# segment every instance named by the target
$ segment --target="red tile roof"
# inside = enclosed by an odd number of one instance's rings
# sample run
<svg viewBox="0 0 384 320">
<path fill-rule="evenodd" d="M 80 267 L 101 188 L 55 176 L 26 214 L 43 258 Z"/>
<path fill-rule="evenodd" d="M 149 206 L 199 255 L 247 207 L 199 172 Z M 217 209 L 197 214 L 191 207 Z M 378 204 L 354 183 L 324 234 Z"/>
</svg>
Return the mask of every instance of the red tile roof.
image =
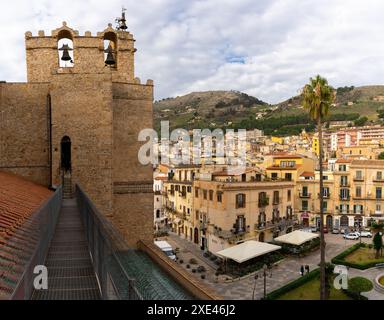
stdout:
<svg viewBox="0 0 384 320">
<path fill-rule="evenodd" d="M 301 176 L 302 177 L 314 177 L 315 176 L 314 172 L 308 172 L 306 171 L 302 173 Z"/>
<path fill-rule="evenodd" d="M 34 250 L 34 245 L 38 237 L 33 231 L 33 227 L 25 228 L 26 224 L 31 221 L 29 218 L 53 193 L 45 187 L 41 186 L 12 174 L 0 171 L 0 299 L 9 297 L 12 293 L 18 280 L 24 269 L 24 265 Z"/>
</svg>

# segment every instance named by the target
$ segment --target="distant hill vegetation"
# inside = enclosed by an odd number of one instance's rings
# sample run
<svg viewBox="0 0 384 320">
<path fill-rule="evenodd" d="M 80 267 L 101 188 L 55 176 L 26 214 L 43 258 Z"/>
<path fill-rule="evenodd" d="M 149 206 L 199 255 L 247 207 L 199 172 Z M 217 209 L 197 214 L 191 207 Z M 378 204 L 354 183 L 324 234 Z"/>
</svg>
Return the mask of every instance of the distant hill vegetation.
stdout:
<svg viewBox="0 0 384 320">
<path fill-rule="evenodd" d="M 285 136 L 300 133 L 304 128 L 308 131 L 313 131 L 315 127 L 300 104 L 300 97 L 296 96 L 275 105 L 269 104 L 259 99 L 237 91 L 209 91 L 205 92 L 195 92 L 175 98 L 167 98 L 154 103 L 154 120 L 156 129 L 160 129 L 160 121 L 169 119 L 171 129 L 183 128 L 188 130 L 198 128 L 220 128 L 224 129 L 231 128 L 262 129 L 269 135 Z M 381 123 L 384 118 L 384 86 L 369 86 L 359 87 L 348 86 L 337 88 L 336 105 L 331 108 L 328 122 L 337 121 L 347 121 L 352 125 L 363 125 L 373 123 Z"/>
</svg>

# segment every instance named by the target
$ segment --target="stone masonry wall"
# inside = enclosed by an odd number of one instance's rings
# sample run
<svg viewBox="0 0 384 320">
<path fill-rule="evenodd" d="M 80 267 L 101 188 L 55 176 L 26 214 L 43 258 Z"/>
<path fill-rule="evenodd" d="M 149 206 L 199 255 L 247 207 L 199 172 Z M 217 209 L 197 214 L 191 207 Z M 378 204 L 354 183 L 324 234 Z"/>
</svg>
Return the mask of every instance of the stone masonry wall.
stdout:
<svg viewBox="0 0 384 320">
<path fill-rule="evenodd" d="M 47 132 L 48 128 L 47 117 L 47 105 L 48 85 L 44 84 L 4 83 L 0 85 L 0 170 L 8 171 L 22 176 L 37 183 L 48 186 L 49 184 L 49 148 Z"/>
</svg>

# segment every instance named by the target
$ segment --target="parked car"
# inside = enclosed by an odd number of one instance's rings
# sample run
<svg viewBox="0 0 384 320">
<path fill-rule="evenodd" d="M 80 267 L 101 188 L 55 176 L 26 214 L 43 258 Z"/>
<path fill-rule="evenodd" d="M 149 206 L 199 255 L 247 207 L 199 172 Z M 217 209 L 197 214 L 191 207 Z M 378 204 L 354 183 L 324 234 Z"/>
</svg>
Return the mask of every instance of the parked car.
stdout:
<svg viewBox="0 0 384 320">
<path fill-rule="evenodd" d="M 357 232 L 351 232 L 353 233 L 344 234 L 344 239 L 351 240 L 358 240 L 360 236 L 359 235 Z"/>
<path fill-rule="evenodd" d="M 324 233 L 328 233 L 329 231 L 327 227 L 323 227 L 323 231 Z"/>
<path fill-rule="evenodd" d="M 339 234 L 340 232 L 340 230 L 336 228 L 335 228 L 333 229 L 332 230 L 332 234 Z"/>
<path fill-rule="evenodd" d="M 361 231 L 360 235 L 361 237 L 372 238 L 372 233 L 370 231 L 364 230 L 365 231 Z"/>
<path fill-rule="evenodd" d="M 177 258 L 173 249 L 171 245 L 166 241 L 154 241 L 155 245 L 161 249 L 169 258 L 175 261 L 177 260 Z"/>
<path fill-rule="evenodd" d="M 342 228 L 341 227 L 340 232 L 341 234 L 345 234 L 346 233 L 346 229 Z"/>
</svg>

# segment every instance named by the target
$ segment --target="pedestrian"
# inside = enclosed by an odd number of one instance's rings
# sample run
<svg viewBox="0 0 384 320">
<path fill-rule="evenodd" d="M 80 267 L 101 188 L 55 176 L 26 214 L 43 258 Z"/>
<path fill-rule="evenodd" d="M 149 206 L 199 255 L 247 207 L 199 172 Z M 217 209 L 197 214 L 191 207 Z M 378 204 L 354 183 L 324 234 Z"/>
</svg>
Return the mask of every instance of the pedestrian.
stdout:
<svg viewBox="0 0 384 320">
<path fill-rule="evenodd" d="M 307 265 L 306 264 L 305 269 L 307 273 L 308 274 L 310 270 L 309 265 Z"/>
<path fill-rule="evenodd" d="M 300 272 L 301 276 L 304 276 L 304 266 L 302 265 L 300 269 Z"/>
</svg>

